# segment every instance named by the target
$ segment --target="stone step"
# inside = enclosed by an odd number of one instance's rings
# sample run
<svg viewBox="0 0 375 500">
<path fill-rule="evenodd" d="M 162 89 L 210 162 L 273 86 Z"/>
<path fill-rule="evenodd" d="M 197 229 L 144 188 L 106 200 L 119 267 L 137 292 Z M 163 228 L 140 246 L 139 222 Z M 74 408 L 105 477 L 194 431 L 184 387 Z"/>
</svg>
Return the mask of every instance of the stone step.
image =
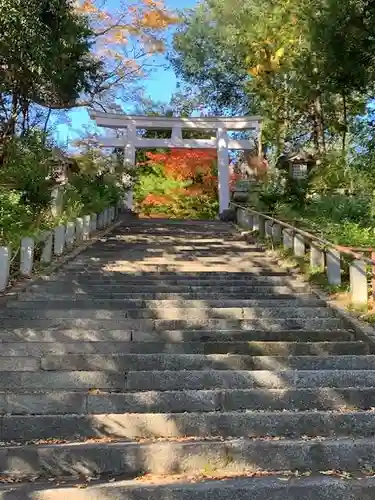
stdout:
<svg viewBox="0 0 375 500">
<path fill-rule="evenodd" d="M 221 279 L 214 276 L 212 278 L 184 280 L 177 279 L 163 279 L 153 280 L 146 277 L 129 278 L 124 274 L 118 273 L 118 276 L 109 276 L 102 274 L 81 274 L 69 272 L 65 276 L 59 275 L 54 279 L 43 280 L 41 284 L 34 284 L 31 289 L 35 290 L 57 284 L 63 286 L 77 283 L 95 288 L 97 286 L 110 286 L 115 285 L 118 287 L 145 287 L 146 290 L 150 288 L 164 288 L 188 290 L 192 289 L 201 290 L 209 288 L 218 288 L 225 285 L 230 290 L 234 288 L 245 288 L 249 286 L 290 286 L 300 288 L 306 287 L 306 283 L 298 281 L 289 274 L 282 276 L 259 276 L 253 275 L 252 277 L 244 278 L 227 279 L 224 277 Z"/>
<path fill-rule="evenodd" d="M 21 415 L 1 415 L 0 439 L 4 442 L 25 442 L 37 440 L 60 439 L 68 440 L 104 437 L 115 439 L 157 439 L 161 438 L 176 439 L 186 436 L 203 439 L 214 438 L 262 438 L 267 437 L 300 439 L 305 437 L 334 438 L 346 437 L 350 438 L 365 437 L 370 438 L 374 437 L 375 421 L 375 411 L 342 412 L 322 411 L 274 411 L 270 412 L 245 410 L 228 412 L 156 413 L 121 413 L 107 414 Z"/>
<path fill-rule="evenodd" d="M 177 373 L 173 371 L 134 371 L 127 374 L 126 386 L 128 390 L 136 391 L 151 390 L 182 390 L 232 388 L 242 389 L 257 388 L 285 388 L 346 387 L 370 387 L 375 386 L 375 371 L 363 370 L 324 370 L 316 371 L 302 370 L 282 371 L 272 370 L 250 371 L 208 370 L 204 371 L 181 371 Z M 42 380 L 44 374 L 40 374 Z"/>
<path fill-rule="evenodd" d="M 144 371 L 221 370 L 263 370 L 274 369 L 280 372 L 294 370 L 370 370 L 375 371 L 375 356 L 371 355 L 360 356 L 356 355 L 328 356 L 324 357 L 318 356 L 291 356 L 287 357 L 275 356 L 254 356 L 231 354 L 213 354 L 209 355 L 197 354 L 123 354 L 119 355 L 81 354 L 72 354 L 68 356 L 62 355 L 47 355 L 42 357 L 40 361 L 35 358 L 26 357 L 22 358 L 16 357 L 0 357 L 0 371 L 35 371 L 39 369 L 46 371 L 106 371 L 115 372 Z"/>
<path fill-rule="evenodd" d="M 155 340 L 155 333 L 171 330 L 181 330 L 183 337 L 187 340 L 188 330 L 197 330 L 197 329 L 218 331 L 235 329 L 244 330 L 298 330 L 331 330 L 345 328 L 346 322 L 338 318 L 328 318 L 323 316 L 314 319 L 293 317 L 286 319 L 261 317 L 253 320 L 227 319 L 198 319 L 174 320 L 120 319 L 116 320 L 106 319 L 53 318 L 49 319 L 9 318 L 0 317 L 0 325 L 2 329 L 2 340 L 9 340 L 14 337 L 14 333 L 19 339 L 24 334 L 36 337 L 42 330 L 50 330 L 55 333 L 59 330 L 80 328 L 90 330 L 97 328 L 109 331 L 121 328 L 125 336 L 129 332 L 133 335 L 132 339 L 137 341 L 150 340 Z M 24 325 L 27 320 L 27 327 Z"/>
<path fill-rule="evenodd" d="M 182 343 L 193 341 L 207 342 L 238 341 L 248 342 L 253 341 L 311 342 L 324 341 L 353 341 L 355 337 L 355 332 L 340 328 L 321 330 L 296 329 L 288 330 L 281 328 L 276 328 L 269 330 L 258 330 L 263 324 L 252 330 L 225 329 L 221 330 L 194 329 L 186 330 L 163 330 L 159 331 L 128 329 L 120 329 L 118 324 L 116 329 L 109 329 L 104 326 L 88 328 L 84 326 L 78 327 L 65 327 L 58 322 L 54 323 L 52 327 L 47 324 L 43 326 L 30 324 L 27 328 L 23 322 L 18 328 L 8 329 L 2 327 L 0 344 L 12 342 L 30 342 L 34 343 L 49 342 L 76 342 L 80 341 L 103 342 L 126 342 L 130 341 L 139 342 L 153 342 Z"/>
<path fill-rule="evenodd" d="M 69 356 L 63 355 L 46 355 L 40 358 L 9 356 L 0 356 L 0 372 L 36 372 L 41 370 L 46 371 L 95 371 L 113 372 L 144 371 L 174 371 L 223 370 L 267 370 L 272 368 L 280 372 L 294 370 L 308 370 L 312 371 L 327 370 L 375 370 L 375 356 L 370 355 L 314 356 L 255 356 L 232 354 L 124 354 L 70 354 Z"/>
<path fill-rule="evenodd" d="M 130 392 L 118 393 L 95 390 L 80 392 L 57 391 L 53 392 L 13 392 L 0 394 L 0 413 L 13 415 L 86 414 L 115 414 L 130 413 L 134 414 L 155 413 L 230 412 L 247 410 L 254 411 L 324 411 L 335 411 L 342 412 L 347 411 L 372 410 L 375 406 L 375 387 L 367 388 L 333 388 L 297 389 L 245 389 L 158 391 Z"/>
<path fill-rule="evenodd" d="M 98 309 L 130 310 L 139 309 L 149 309 L 166 310 L 169 308 L 177 308 L 186 309 L 195 308 L 199 309 L 222 308 L 249 308 L 254 307 L 267 308 L 314 307 L 321 306 L 325 307 L 325 302 L 317 298 L 312 297 L 289 299 L 225 299 L 189 300 L 171 300 L 167 299 L 163 300 L 122 299 L 98 299 L 87 296 L 87 298 L 77 299 L 67 295 L 66 298 L 62 297 L 51 299 L 47 301 L 43 300 L 43 310 L 70 309 L 77 309 L 84 310 L 93 308 Z M 6 303 L 6 308 L 14 308 L 18 310 L 31 309 L 39 310 L 41 306 L 41 300 L 19 302 L 19 300 L 11 300 Z"/>
<path fill-rule="evenodd" d="M 213 271 L 191 272 L 162 272 L 150 273 L 133 271 L 119 274 L 129 279 L 136 281 L 140 280 L 161 281 L 177 280 L 181 281 L 212 280 L 216 278 L 222 280 L 235 280 L 247 280 L 250 278 L 254 277 L 253 267 L 249 266 L 250 271 L 238 271 L 222 273 Z M 274 272 L 276 272 L 282 276 L 288 274 L 287 272 L 278 270 L 268 269 L 266 265 L 260 267 L 254 266 L 259 271 L 261 276 L 275 275 Z M 101 276 L 105 275 L 118 277 L 119 273 L 120 272 L 102 269 L 103 263 L 98 263 L 98 267 L 102 272 L 96 274 Z M 67 271 L 72 264 L 68 264 L 59 272 L 58 276 L 67 274 Z M 56 275 L 52 275 L 43 277 L 43 281 L 53 281 Z M 83 262 L 81 266 L 83 270 L 82 274 L 86 274 L 93 275 L 89 272 L 85 273 L 87 263 Z"/>
<path fill-rule="evenodd" d="M 292 277 L 287 271 L 274 268 L 250 266 L 251 272 L 236 273 L 204 272 L 206 271 L 192 273 L 190 272 L 178 272 L 142 273 L 124 272 L 111 270 L 111 264 L 106 260 L 93 265 L 85 263 L 73 266 L 70 264 L 63 268 L 58 277 L 63 279 L 73 275 L 95 281 L 103 278 L 108 279 L 116 279 L 119 277 L 130 282 L 153 283 L 164 282 L 173 284 L 186 282 L 199 283 L 211 282 L 215 280 L 231 282 L 241 282 L 250 281 L 256 279 L 272 277 Z M 49 282 L 58 280 L 56 275 L 48 278 L 44 276 L 43 281 Z M 108 269 L 103 269 L 103 265 L 109 265 Z"/>
<path fill-rule="evenodd" d="M 216 370 L 180 371 L 133 371 L 126 373 L 95 371 L 28 372 L 14 371 L 0 372 L 0 391 L 19 391 L 21 387 L 23 391 L 40 391 L 45 392 L 57 390 L 66 391 L 104 390 L 121 392 L 132 391 L 168 391 L 234 389 L 250 389 L 255 388 L 272 389 L 332 388 L 375 387 L 375 371 L 369 370 L 323 370 L 319 371 L 299 370 L 284 371 L 270 370 L 255 370 L 251 371 L 239 370 Z"/>
<path fill-rule="evenodd" d="M 25 483 L 21 484 L 0 487 L 0 500 L 64 500 L 69 497 L 78 500 L 101 500 L 105 499 L 138 500 L 231 500 L 235 498 L 239 500 L 299 500 L 303 498 L 307 500 L 372 500 L 375 496 L 375 478 L 370 477 L 344 478 L 319 475 L 311 477 L 298 476 L 298 474 L 277 475 L 270 473 L 264 477 L 251 477 L 255 475 L 250 471 L 243 470 L 244 478 L 231 479 L 230 470 L 226 475 L 226 470 L 215 469 L 210 473 L 199 472 L 196 477 L 182 474 L 181 478 L 171 475 L 170 481 L 163 476 L 152 476 L 145 480 L 112 481 L 97 484 L 90 482 L 89 486 L 85 483 L 67 484 L 57 481 L 58 486 Z M 210 475 L 217 480 L 209 480 Z"/>
<path fill-rule="evenodd" d="M 11 319 L 24 320 L 53 319 L 92 320 L 108 320 L 121 322 L 125 319 L 151 319 L 167 321 L 184 321 L 189 322 L 204 321 L 212 319 L 227 320 L 234 320 L 279 319 L 294 319 L 298 318 L 309 319 L 333 318 L 337 317 L 333 310 L 327 307 L 256 307 L 205 307 L 203 303 L 201 307 L 187 308 L 167 308 L 121 309 L 64 309 L 51 309 L 43 307 L 36 309 L 28 309 L 8 308 L 2 311 L 1 322 Z"/>
<path fill-rule="evenodd" d="M 1 356 L 21 356 L 41 357 L 49 354 L 56 355 L 79 354 L 123 354 L 127 353 L 146 354 L 168 353 L 173 354 L 244 354 L 254 356 L 304 356 L 353 355 L 366 355 L 373 351 L 371 346 L 361 341 L 290 342 L 276 341 L 215 341 L 207 342 L 197 341 L 174 343 L 169 343 L 161 341 L 149 342 L 113 341 L 104 341 L 92 342 L 83 340 L 72 342 L 0 342 L 0 348 Z"/>
<path fill-rule="evenodd" d="M 176 300 L 180 301 L 191 300 L 238 300 L 242 299 L 251 300 L 306 300 L 315 296 L 310 293 L 297 293 L 287 287 L 261 288 L 257 291 L 249 290 L 238 292 L 226 292 L 225 289 L 218 291 L 209 291 L 200 293 L 188 292 L 133 292 L 124 291 L 120 288 L 115 288 L 114 292 L 112 288 L 103 289 L 98 287 L 94 292 L 91 288 L 86 290 L 79 287 L 72 287 L 69 294 L 69 290 L 59 291 L 57 287 L 55 292 L 46 290 L 24 292 L 17 295 L 18 302 L 37 301 L 65 301 L 74 299 L 81 300 L 117 300 L 125 301 L 130 299 L 139 301 L 160 300 Z"/>
<path fill-rule="evenodd" d="M 49 445 L 32 445 L 20 447 L 5 447 L 0 450 L 0 474 L 19 478 L 32 476 L 45 477 L 92 477 L 109 474 L 114 476 L 119 475 L 126 478 L 132 478 L 149 473 L 162 475 L 179 473 L 190 474 L 202 474 L 202 471 L 233 471 L 246 473 L 266 471 L 295 471 L 313 473 L 324 471 L 341 471 L 354 472 L 366 467 L 372 467 L 375 450 L 375 440 L 367 439 L 297 440 L 256 440 L 236 439 L 225 441 L 199 441 L 143 443 L 127 442 Z M 373 496 L 355 497 L 349 496 L 348 499 L 358 498 L 371 500 Z M 289 485 L 289 481 L 282 481 L 282 485 Z M 278 500 L 291 497 L 277 496 Z M 252 496 L 243 496 L 242 498 L 255 498 Z M 166 500 L 174 497 L 166 496 Z M 302 498 L 316 498 L 304 496 Z M 205 496 L 195 498 L 208 498 Z"/>
</svg>

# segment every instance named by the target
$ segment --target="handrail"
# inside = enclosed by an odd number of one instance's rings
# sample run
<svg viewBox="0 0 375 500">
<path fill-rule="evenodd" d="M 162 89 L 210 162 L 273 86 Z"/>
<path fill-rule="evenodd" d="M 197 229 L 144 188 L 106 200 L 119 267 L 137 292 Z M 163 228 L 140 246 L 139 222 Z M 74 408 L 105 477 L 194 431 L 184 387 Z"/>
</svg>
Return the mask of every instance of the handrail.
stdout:
<svg viewBox="0 0 375 500">
<path fill-rule="evenodd" d="M 262 217 L 269 220 L 273 221 L 283 227 L 290 229 L 304 237 L 312 241 L 319 243 L 324 246 L 334 249 L 340 252 L 351 256 L 358 260 L 361 260 L 370 265 L 375 266 L 375 260 L 369 258 L 364 256 L 363 255 L 352 250 L 348 247 L 337 245 L 306 231 L 300 229 L 295 227 L 290 224 L 280 220 L 268 215 L 266 215 L 252 208 L 242 206 L 232 202 L 230 204 L 235 208 L 241 209 Z"/>
</svg>

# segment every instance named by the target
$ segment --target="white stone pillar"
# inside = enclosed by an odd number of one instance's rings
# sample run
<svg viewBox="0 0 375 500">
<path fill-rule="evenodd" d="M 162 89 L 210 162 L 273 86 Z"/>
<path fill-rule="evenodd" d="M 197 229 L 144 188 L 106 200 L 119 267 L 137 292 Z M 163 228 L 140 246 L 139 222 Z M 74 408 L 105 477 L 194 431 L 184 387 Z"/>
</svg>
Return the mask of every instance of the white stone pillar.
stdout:
<svg viewBox="0 0 375 500">
<path fill-rule="evenodd" d="M 228 134 L 226 129 L 222 128 L 217 128 L 217 145 L 218 167 L 218 184 L 220 213 L 229 208 L 230 197 L 229 180 L 230 182 L 229 171 L 229 162 L 228 139 Z"/>
<path fill-rule="evenodd" d="M 10 268 L 10 260 L 11 256 L 10 249 L 7 247 L 0 247 L 0 291 L 4 291 L 6 288 L 8 284 Z"/>
<path fill-rule="evenodd" d="M 64 251 L 65 239 L 65 226 L 60 226 L 54 229 L 54 254 L 58 256 L 62 255 Z"/>
<path fill-rule="evenodd" d="M 77 242 L 81 242 L 83 238 L 83 218 L 81 217 L 77 217 L 76 220 L 76 238 Z"/>
<path fill-rule="evenodd" d="M 43 248 L 41 256 L 40 261 L 43 264 L 48 264 L 52 261 L 53 243 L 53 233 L 51 232 L 45 232 L 43 236 Z"/>
<path fill-rule="evenodd" d="M 34 238 L 26 237 L 21 239 L 20 262 L 20 271 L 21 275 L 27 277 L 31 277 L 33 269 L 34 257 L 34 251 L 35 245 Z"/>
<path fill-rule="evenodd" d="M 136 137 L 136 126 L 133 124 L 129 124 L 127 128 L 127 142 L 124 151 L 124 167 L 129 169 L 135 167 L 136 155 L 135 143 Z M 129 189 L 128 193 L 127 193 L 125 201 L 125 205 L 127 209 L 132 210 L 133 208 L 133 190 Z"/>
<path fill-rule="evenodd" d="M 182 145 L 182 130 L 181 126 L 174 126 L 172 129 L 172 133 L 171 138 L 175 148 L 176 145 L 177 146 Z"/>
<path fill-rule="evenodd" d="M 350 282 L 351 300 L 353 304 L 358 305 L 367 305 L 368 301 L 368 293 L 367 272 L 366 270 L 367 266 L 366 262 L 359 260 L 354 260 L 350 266 Z"/>
</svg>

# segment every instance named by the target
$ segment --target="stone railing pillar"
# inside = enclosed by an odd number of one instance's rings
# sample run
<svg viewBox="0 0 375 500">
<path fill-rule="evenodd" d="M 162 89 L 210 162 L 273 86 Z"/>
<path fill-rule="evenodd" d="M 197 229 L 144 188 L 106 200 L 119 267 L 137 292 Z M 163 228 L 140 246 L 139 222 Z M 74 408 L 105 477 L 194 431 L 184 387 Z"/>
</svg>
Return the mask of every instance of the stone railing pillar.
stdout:
<svg viewBox="0 0 375 500">
<path fill-rule="evenodd" d="M 62 255 L 64 251 L 65 241 L 65 228 L 64 226 L 60 226 L 54 229 L 54 253 L 57 257 Z"/>
<path fill-rule="evenodd" d="M 319 245 L 312 241 L 310 247 L 310 268 L 315 269 L 320 271 L 324 271 L 325 267 L 325 256 L 324 252 L 319 246 Z"/>
<path fill-rule="evenodd" d="M 10 267 L 10 263 L 11 253 L 9 248 L 4 246 L 0 248 L 0 291 L 2 291 L 6 290 L 7 284 L 8 286 Z"/>
<path fill-rule="evenodd" d="M 21 240 L 20 259 L 20 272 L 22 276 L 26 277 L 30 277 L 32 274 L 34 259 L 34 253 L 35 243 L 34 238 L 26 237 Z"/>
<path fill-rule="evenodd" d="M 297 233 L 294 236 L 293 249 L 294 247 L 294 255 L 297 257 L 304 257 L 305 255 L 306 249 L 305 240 L 303 236 Z"/>
<path fill-rule="evenodd" d="M 337 286 L 341 285 L 341 259 L 340 252 L 333 249 L 331 249 L 326 252 L 327 271 L 327 275 L 328 281 L 330 285 Z"/>
<path fill-rule="evenodd" d="M 366 269 L 367 265 L 364 261 L 358 260 L 354 260 L 350 266 L 350 284 L 351 300 L 353 304 L 358 305 L 363 305 L 368 303 L 368 291 L 367 274 Z"/>
</svg>

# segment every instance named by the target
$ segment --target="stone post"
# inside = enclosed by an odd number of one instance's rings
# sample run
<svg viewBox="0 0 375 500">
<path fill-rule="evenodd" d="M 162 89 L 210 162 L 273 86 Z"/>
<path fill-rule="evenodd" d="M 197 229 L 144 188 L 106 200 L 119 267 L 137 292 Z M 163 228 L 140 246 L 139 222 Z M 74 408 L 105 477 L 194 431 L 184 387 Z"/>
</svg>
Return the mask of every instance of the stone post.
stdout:
<svg viewBox="0 0 375 500">
<path fill-rule="evenodd" d="M 22 276 L 27 277 L 31 277 L 33 269 L 34 257 L 34 253 L 35 243 L 34 238 L 26 237 L 21 239 L 20 260 L 20 272 Z"/>
<path fill-rule="evenodd" d="M 281 243 L 282 232 L 281 227 L 279 224 L 275 223 L 272 227 L 272 238 L 274 243 L 279 244 Z"/>
<path fill-rule="evenodd" d="M 0 247 L 0 291 L 4 291 L 8 285 L 10 268 L 10 259 L 11 253 L 9 248 L 7 247 Z"/>
<path fill-rule="evenodd" d="M 110 221 L 113 222 L 115 218 L 115 210 L 113 206 L 112 207 L 111 206 L 109 210 L 110 212 Z"/>
<path fill-rule="evenodd" d="M 97 223 L 97 227 L 100 231 L 103 227 L 103 212 L 101 212 L 98 214 Z"/>
<path fill-rule="evenodd" d="M 273 221 L 269 220 L 266 220 L 265 223 L 265 234 L 266 238 L 272 238 L 272 229 Z"/>
<path fill-rule="evenodd" d="M 90 231 L 92 233 L 96 232 L 97 228 L 97 219 L 98 217 L 96 213 L 92 214 L 91 214 Z"/>
<path fill-rule="evenodd" d="M 262 238 L 266 237 L 265 236 L 265 221 L 264 217 L 260 216 L 259 217 L 259 221 L 258 226 L 259 236 Z"/>
<path fill-rule="evenodd" d="M 85 241 L 89 240 L 90 236 L 91 222 L 91 216 L 89 215 L 85 215 L 83 218 L 83 240 Z"/>
<path fill-rule="evenodd" d="M 44 245 L 43 248 L 41 256 L 40 261 L 43 264 L 48 264 L 52 261 L 53 243 L 53 236 L 52 232 L 45 232 L 43 236 L 43 240 L 42 244 Z"/>
<path fill-rule="evenodd" d="M 104 210 L 104 226 L 107 227 L 108 227 L 110 223 L 110 219 L 109 210 L 110 209 L 106 208 Z"/>
<path fill-rule="evenodd" d="M 324 251 L 320 248 L 318 244 L 312 241 L 311 243 L 310 250 L 310 266 L 312 269 L 316 269 L 322 271 L 325 269 L 325 256 Z"/>
<path fill-rule="evenodd" d="M 297 257 L 304 257 L 305 255 L 306 248 L 305 244 L 305 240 L 303 236 L 297 233 L 294 236 L 294 255 Z"/>
<path fill-rule="evenodd" d="M 328 281 L 330 285 L 337 286 L 341 285 L 341 261 L 340 252 L 333 249 L 327 251 L 326 255 L 327 271 L 327 275 Z"/>
<path fill-rule="evenodd" d="M 82 217 L 78 217 L 77 219 L 76 217 L 76 224 L 75 222 L 76 228 L 76 239 L 77 243 L 81 242 L 83 239 L 83 219 Z"/>
<path fill-rule="evenodd" d="M 244 221 L 243 223 L 244 213 L 242 209 L 237 209 L 236 212 L 237 218 L 236 216 L 238 226 L 243 227 L 244 227 Z"/>
<path fill-rule="evenodd" d="M 66 226 L 66 232 L 65 236 L 66 240 L 66 247 L 70 250 L 74 247 L 75 233 L 75 226 L 74 222 L 68 222 Z"/>
<path fill-rule="evenodd" d="M 54 236 L 54 254 L 58 256 L 62 255 L 64 251 L 65 239 L 65 228 L 64 226 L 60 226 L 56 228 L 55 227 Z"/>
<path fill-rule="evenodd" d="M 367 265 L 364 261 L 360 260 L 354 260 L 350 266 L 350 282 L 351 300 L 353 304 L 358 305 L 367 305 L 368 301 L 368 288 L 366 267 Z"/>
<path fill-rule="evenodd" d="M 291 229 L 284 229 L 282 233 L 283 233 L 283 245 L 285 250 L 289 250 L 293 249 L 293 233 Z"/>
</svg>

